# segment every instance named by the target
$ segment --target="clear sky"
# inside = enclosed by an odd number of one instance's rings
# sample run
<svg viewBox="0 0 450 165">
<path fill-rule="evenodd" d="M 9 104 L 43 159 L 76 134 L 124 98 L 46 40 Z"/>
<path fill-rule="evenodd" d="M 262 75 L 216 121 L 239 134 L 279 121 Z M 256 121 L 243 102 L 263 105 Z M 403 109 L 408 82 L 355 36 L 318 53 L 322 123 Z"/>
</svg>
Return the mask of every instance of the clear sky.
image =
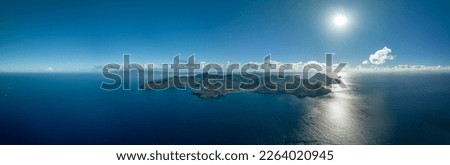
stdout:
<svg viewBox="0 0 450 165">
<path fill-rule="evenodd" d="M 429 1 L 415 0 L 393 1 L 387 0 L 341 1 L 261 0 L 236 1 L 230 0 L 180 1 L 132 1 L 114 2 L 97 0 L 93 1 L 78 0 L 74 1 L 45 0 L 41 1 L 11 0 L 0 2 L 0 71 L 39 71 L 50 67 L 67 71 L 86 70 L 112 62 L 121 63 L 122 54 L 131 54 L 131 61 L 144 64 L 149 63 L 161 64 L 171 62 L 174 55 L 179 54 L 185 59 L 191 54 L 195 54 L 198 62 L 202 61 L 222 63 L 229 62 L 243 63 L 251 61 L 261 61 L 265 55 L 271 54 L 273 60 L 288 62 L 324 61 L 324 53 L 332 52 L 336 53 L 334 62 L 349 62 L 352 66 L 359 65 L 372 54 L 386 46 L 391 49 L 394 59 L 381 65 L 386 66 L 402 64 L 419 65 L 450 65 L 450 1 Z M 332 20 L 339 15 L 344 16 L 347 21 L 343 26 L 336 25 Z"/>
</svg>

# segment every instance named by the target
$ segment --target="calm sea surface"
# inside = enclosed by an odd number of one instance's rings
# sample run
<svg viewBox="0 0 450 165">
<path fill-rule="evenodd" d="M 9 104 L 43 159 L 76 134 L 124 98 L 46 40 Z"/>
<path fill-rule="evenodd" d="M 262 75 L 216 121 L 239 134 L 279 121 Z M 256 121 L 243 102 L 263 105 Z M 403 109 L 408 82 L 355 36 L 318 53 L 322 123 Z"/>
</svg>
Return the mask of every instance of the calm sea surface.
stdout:
<svg viewBox="0 0 450 165">
<path fill-rule="evenodd" d="M 450 73 L 428 73 L 349 73 L 341 75 L 344 81 L 349 87 L 345 89 L 335 88 L 333 93 L 326 96 L 315 98 L 299 98 L 289 95 L 270 95 L 250 93 L 234 93 L 219 99 L 202 100 L 186 91 L 171 89 L 163 91 L 140 91 L 134 86 L 132 90 L 107 91 L 100 89 L 101 82 L 105 80 L 100 74 L 64 73 L 42 74 L 0 73 L 0 144 L 450 144 Z"/>
</svg>

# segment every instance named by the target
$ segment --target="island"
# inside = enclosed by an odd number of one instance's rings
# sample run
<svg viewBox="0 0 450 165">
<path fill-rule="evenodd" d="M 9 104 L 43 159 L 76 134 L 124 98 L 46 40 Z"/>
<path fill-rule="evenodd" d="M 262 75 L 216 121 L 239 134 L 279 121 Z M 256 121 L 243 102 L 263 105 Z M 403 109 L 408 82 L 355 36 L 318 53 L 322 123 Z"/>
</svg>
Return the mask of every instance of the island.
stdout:
<svg viewBox="0 0 450 165">
<path fill-rule="evenodd" d="M 294 95 L 300 98 L 307 97 L 316 97 L 325 95 L 331 92 L 330 86 L 333 84 L 340 84 L 341 82 L 340 78 L 332 78 L 322 73 L 317 73 L 313 76 L 307 79 L 302 78 L 300 75 L 275 75 L 265 76 L 261 73 L 231 74 L 224 75 L 205 73 L 191 76 L 175 76 L 149 82 L 140 88 L 147 90 L 160 90 L 170 88 L 176 88 L 183 89 L 188 88 L 192 89 L 192 94 L 204 99 L 223 97 L 230 93 L 241 92 L 251 92 L 263 94 L 289 94 Z"/>
</svg>

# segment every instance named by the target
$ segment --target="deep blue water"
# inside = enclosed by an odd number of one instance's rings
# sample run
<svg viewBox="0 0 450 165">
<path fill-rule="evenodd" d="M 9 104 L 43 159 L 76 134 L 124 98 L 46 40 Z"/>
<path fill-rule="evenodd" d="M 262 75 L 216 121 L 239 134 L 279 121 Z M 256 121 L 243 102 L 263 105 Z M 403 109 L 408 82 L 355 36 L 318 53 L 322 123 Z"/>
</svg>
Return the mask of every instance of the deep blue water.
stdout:
<svg viewBox="0 0 450 165">
<path fill-rule="evenodd" d="M 450 73 L 429 73 L 348 73 L 342 76 L 349 88 L 345 89 L 336 88 L 332 94 L 316 98 L 299 98 L 289 95 L 270 95 L 250 93 L 235 93 L 219 99 L 202 100 L 186 91 L 172 89 L 163 91 L 140 91 L 135 87 L 131 90 L 106 91 L 99 88 L 104 78 L 99 74 L 73 73 L 34 74 L 28 73 L 0 73 L 0 144 L 450 144 Z"/>
</svg>

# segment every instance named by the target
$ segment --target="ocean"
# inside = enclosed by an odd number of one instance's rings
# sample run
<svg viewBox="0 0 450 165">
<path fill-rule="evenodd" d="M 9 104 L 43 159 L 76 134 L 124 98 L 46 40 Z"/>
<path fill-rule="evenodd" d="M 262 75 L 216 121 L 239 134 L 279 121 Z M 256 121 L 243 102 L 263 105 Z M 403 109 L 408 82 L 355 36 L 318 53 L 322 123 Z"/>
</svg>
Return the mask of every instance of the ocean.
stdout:
<svg viewBox="0 0 450 165">
<path fill-rule="evenodd" d="M 96 73 L 0 73 L 0 144 L 450 144 L 450 72 L 392 72 L 390 73 L 346 73 L 341 76 L 348 88 L 343 89 L 335 87 L 333 93 L 319 97 L 298 98 L 292 95 L 280 94 L 233 93 L 219 99 L 200 99 L 188 91 L 172 89 L 161 91 L 138 90 L 135 81 L 131 90 L 122 90 L 108 91 L 100 89 L 101 82 L 107 80 Z"/>
</svg>

